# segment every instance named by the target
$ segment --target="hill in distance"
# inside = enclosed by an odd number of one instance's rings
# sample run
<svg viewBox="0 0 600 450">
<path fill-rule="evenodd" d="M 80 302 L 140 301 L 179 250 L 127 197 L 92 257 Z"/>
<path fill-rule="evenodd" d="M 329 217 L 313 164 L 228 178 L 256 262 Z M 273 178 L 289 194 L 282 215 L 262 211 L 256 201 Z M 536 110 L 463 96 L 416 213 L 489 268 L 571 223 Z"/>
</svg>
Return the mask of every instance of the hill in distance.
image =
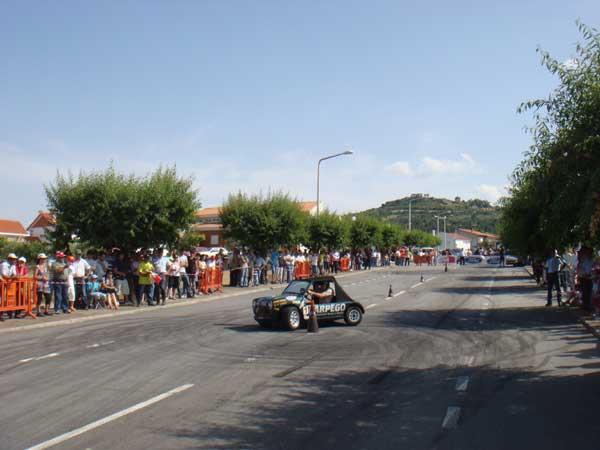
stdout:
<svg viewBox="0 0 600 450">
<path fill-rule="evenodd" d="M 409 213 L 409 201 L 411 201 L 412 228 L 430 232 L 437 227 L 436 215 L 442 217 L 447 215 L 446 226 L 448 232 L 453 232 L 460 228 L 474 229 L 485 232 L 493 233 L 497 232 L 496 226 L 500 216 L 500 207 L 492 206 L 488 201 L 477 199 L 463 200 L 458 197 L 453 200 L 431 197 L 427 194 L 412 194 L 411 196 L 387 202 L 376 208 L 360 212 L 355 215 L 366 215 L 378 218 L 382 221 L 401 224 L 408 229 Z M 440 231 L 443 232 L 443 220 L 440 219 Z"/>
</svg>

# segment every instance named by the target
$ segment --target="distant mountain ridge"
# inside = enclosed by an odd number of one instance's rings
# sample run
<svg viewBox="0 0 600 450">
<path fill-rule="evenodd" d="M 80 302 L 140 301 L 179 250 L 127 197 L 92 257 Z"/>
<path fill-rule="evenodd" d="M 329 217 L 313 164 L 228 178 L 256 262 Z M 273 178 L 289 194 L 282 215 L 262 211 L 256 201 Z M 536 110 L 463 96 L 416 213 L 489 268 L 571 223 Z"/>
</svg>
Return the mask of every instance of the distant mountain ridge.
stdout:
<svg viewBox="0 0 600 450">
<path fill-rule="evenodd" d="M 460 228 L 473 229 L 490 233 L 495 233 L 500 214 L 500 208 L 492 205 L 488 201 L 477 199 L 463 200 L 457 197 L 453 200 L 431 197 L 427 194 L 413 194 L 412 196 L 386 202 L 379 207 L 360 212 L 354 215 L 368 215 L 384 221 L 401 224 L 408 228 L 409 216 L 409 202 L 411 202 L 412 218 L 412 228 L 430 232 L 437 228 L 437 220 L 435 216 L 447 216 L 446 225 L 448 232 L 453 232 Z M 440 218 L 440 231 L 443 231 L 443 220 Z"/>
</svg>

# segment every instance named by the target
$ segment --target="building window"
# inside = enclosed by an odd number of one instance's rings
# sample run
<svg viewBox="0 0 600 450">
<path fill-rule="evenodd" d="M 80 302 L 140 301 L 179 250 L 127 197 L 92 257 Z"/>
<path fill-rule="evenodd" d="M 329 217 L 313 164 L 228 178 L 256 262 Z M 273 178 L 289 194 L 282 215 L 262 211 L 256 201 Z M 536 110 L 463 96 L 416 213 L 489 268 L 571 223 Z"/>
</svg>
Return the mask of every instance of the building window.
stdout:
<svg viewBox="0 0 600 450">
<path fill-rule="evenodd" d="M 210 238 L 210 244 L 213 246 L 215 246 L 219 244 L 219 235 L 217 234 L 212 234 Z"/>
</svg>

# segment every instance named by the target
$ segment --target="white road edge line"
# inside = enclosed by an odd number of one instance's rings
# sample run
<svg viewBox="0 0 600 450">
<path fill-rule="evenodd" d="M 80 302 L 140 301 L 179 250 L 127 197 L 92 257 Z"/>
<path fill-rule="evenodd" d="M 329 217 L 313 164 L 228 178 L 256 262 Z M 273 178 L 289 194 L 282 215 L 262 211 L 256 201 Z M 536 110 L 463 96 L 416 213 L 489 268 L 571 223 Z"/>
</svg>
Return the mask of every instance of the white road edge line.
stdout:
<svg viewBox="0 0 600 450">
<path fill-rule="evenodd" d="M 467 376 L 462 376 L 457 379 L 456 387 L 456 391 L 460 392 L 464 392 L 467 390 L 469 382 L 469 377 Z"/>
<path fill-rule="evenodd" d="M 417 287 L 421 285 L 422 283 L 420 282 L 410 287 L 410 289 L 416 288 Z"/>
<path fill-rule="evenodd" d="M 371 304 L 366 307 L 366 309 L 369 309 L 374 307 L 377 306 L 377 303 L 373 303 L 375 304 Z"/>
<path fill-rule="evenodd" d="M 396 297 L 404 294 L 407 292 L 404 290 L 402 291 L 401 291 L 393 295 L 393 297 Z"/>
<path fill-rule="evenodd" d="M 137 404 L 99 420 L 90 423 L 84 426 L 61 435 L 26 449 L 29 450 L 39 450 L 46 449 L 66 441 L 87 432 L 132 413 L 168 398 L 176 394 L 184 391 L 194 386 L 193 384 L 186 384 L 154 397 L 148 400 Z"/>
<path fill-rule="evenodd" d="M 453 406 L 448 406 L 446 415 L 442 424 L 442 428 L 447 429 L 454 429 L 458 425 L 459 417 L 460 419 L 461 408 Z"/>
</svg>

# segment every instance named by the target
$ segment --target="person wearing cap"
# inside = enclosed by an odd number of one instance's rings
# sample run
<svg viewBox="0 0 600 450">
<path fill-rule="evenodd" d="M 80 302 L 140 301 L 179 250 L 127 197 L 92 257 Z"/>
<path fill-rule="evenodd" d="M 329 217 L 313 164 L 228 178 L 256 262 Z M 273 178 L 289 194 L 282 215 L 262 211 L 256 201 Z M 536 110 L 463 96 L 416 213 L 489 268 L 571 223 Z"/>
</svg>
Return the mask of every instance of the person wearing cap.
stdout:
<svg viewBox="0 0 600 450">
<path fill-rule="evenodd" d="M 44 253 L 40 253 L 37 257 L 36 265 L 34 273 L 34 277 L 37 282 L 36 292 L 37 298 L 36 312 L 38 317 L 44 315 L 48 316 L 50 313 L 51 293 L 49 279 L 49 273 L 47 261 L 47 257 Z M 43 301 L 45 306 L 45 311 L 42 313 L 41 309 L 42 305 Z"/>
<path fill-rule="evenodd" d="M 17 277 L 24 277 L 28 275 L 28 268 L 26 264 L 26 262 L 27 262 L 25 257 L 19 257 L 17 261 L 16 270 Z"/>
<path fill-rule="evenodd" d="M 12 278 L 17 278 L 17 272 L 16 268 L 17 256 L 13 253 L 9 253 L 6 260 L 0 266 L 0 272 L 1 278 L 7 279 Z"/>
<path fill-rule="evenodd" d="M 57 260 L 52 264 L 50 269 L 52 290 L 54 295 L 54 313 L 58 315 L 61 311 L 66 314 L 70 314 L 68 300 L 68 277 L 69 273 L 67 264 L 65 262 L 65 254 L 58 250 L 55 255 Z"/>
</svg>

